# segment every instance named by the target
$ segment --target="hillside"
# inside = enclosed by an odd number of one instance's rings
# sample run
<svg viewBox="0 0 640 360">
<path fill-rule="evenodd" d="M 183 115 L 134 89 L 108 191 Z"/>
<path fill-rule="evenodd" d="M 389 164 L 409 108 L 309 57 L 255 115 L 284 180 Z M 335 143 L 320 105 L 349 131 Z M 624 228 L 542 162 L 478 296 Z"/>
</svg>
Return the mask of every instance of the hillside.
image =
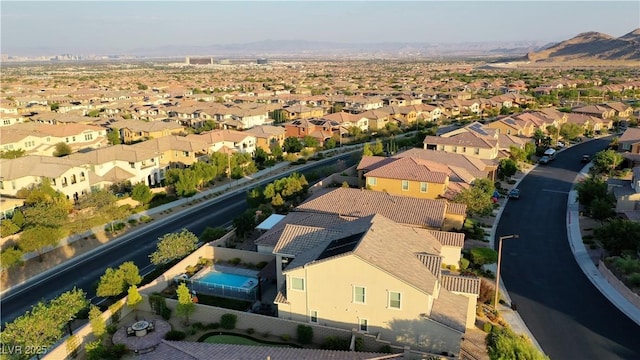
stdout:
<svg viewBox="0 0 640 360">
<path fill-rule="evenodd" d="M 527 60 L 534 62 L 547 61 L 589 60 L 640 60 L 640 28 L 623 36 L 616 38 L 609 35 L 597 32 L 590 32 L 582 33 L 568 40 L 558 43 L 552 45 L 539 51 L 527 53 Z"/>
</svg>

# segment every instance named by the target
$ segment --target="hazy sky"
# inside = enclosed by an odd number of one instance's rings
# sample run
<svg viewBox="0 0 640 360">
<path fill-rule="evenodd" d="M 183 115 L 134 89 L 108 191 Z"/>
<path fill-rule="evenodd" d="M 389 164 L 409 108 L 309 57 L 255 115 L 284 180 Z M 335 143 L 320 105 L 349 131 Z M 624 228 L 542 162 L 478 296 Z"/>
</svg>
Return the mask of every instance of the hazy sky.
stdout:
<svg viewBox="0 0 640 360">
<path fill-rule="evenodd" d="M 562 40 L 587 31 L 599 31 L 614 36 L 620 36 L 640 27 L 640 1 L 559 2 L 547 1 L 441 1 L 394 2 L 388 1 L 319 2 L 305 1 L 197 1 L 193 2 L 163 1 L 68 1 L 11 1 L 1 0 L 0 5 L 1 53 L 19 55 L 27 49 L 43 48 L 55 53 L 121 53 L 138 48 L 152 48 L 170 45 L 207 45 L 251 42 L 265 40 L 312 40 L 351 43 L 406 42 L 458 43 L 462 42 L 535 40 L 550 41 Z"/>
</svg>

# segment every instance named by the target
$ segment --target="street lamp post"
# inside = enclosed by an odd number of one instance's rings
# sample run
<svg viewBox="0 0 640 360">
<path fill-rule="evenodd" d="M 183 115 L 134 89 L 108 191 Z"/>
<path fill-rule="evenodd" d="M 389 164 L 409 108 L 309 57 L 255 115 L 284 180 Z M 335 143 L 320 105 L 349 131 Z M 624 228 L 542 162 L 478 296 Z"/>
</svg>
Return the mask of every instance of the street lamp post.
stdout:
<svg viewBox="0 0 640 360">
<path fill-rule="evenodd" d="M 497 307 L 499 292 L 500 270 L 501 264 L 502 242 L 503 240 L 515 238 L 515 239 L 519 238 L 519 234 L 510 234 L 512 235 L 507 235 L 499 237 L 499 243 L 498 256 L 496 276 L 495 292 L 494 303 L 494 309 L 498 310 L 497 309 Z"/>
</svg>

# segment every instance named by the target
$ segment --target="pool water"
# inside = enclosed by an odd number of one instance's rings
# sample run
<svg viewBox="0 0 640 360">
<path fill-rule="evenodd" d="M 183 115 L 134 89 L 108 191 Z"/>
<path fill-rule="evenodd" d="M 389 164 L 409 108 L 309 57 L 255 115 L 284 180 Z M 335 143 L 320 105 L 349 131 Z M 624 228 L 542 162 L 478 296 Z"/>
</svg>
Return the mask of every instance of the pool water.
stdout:
<svg viewBox="0 0 640 360">
<path fill-rule="evenodd" d="M 201 277 L 197 279 L 197 281 L 212 284 L 224 285 L 227 286 L 241 288 L 254 288 L 257 284 L 257 278 L 252 277 L 233 274 L 218 272 L 210 272 Z"/>
</svg>

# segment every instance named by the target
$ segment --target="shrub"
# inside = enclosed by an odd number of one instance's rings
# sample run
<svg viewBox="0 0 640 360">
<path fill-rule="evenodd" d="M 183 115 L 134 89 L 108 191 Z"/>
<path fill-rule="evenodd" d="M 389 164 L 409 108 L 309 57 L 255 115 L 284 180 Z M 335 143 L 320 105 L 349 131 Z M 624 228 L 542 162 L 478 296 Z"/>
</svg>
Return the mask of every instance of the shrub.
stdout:
<svg viewBox="0 0 640 360">
<path fill-rule="evenodd" d="M 207 324 L 207 329 L 218 329 L 220 326 L 220 324 L 216 322 L 212 323 Z"/>
<path fill-rule="evenodd" d="M 327 336 L 321 346 L 322 349 L 331 350 L 338 350 L 349 351 L 350 341 L 348 338 L 342 338 L 335 336 Z"/>
<path fill-rule="evenodd" d="M 229 263 L 233 265 L 237 265 L 241 263 L 241 259 L 237 257 L 235 258 L 233 258 L 229 260 Z"/>
<path fill-rule="evenodd" d="M 169 320 L 171 317 L 172 310 L 171 309 L 167 307 L 163 307 L 161 311 L 161 315 L 164 320 Z"/>
<path fill-rule="evenodd" d="M 486 339 L 488 352 L 491 359 L 520 359 L 537 360 L 548 359 L 524 336 L 515 334 L 511 329 L 504 327 L 502 328 L 493 328 Z"/>
<path fill-rule="evenodd" d="M 633 273 L 627 277 L 630 285 L 634 287 L 639 286 L 640 286 L 640 273 Z"/>
<path fill-rule="evenodd" d="M 491 323 L 489 322 L 485 322 L 483 325 L 483 329 L 486 333 L 490 333 L 493 327 Z"/>
<path fill-rule="evenodd" d="M 475 264 L 479 266 L 486 264 L 494 264 L 497 260 L 497 252 L 492 249 L 484 247 L 477 247 L 470 250 L 471 261 Z"/>
<path fill-rule="evenodd" d="M 252 334 L 255 332 L 254 328 L 249 328 L 246 330 L 247 334 L 251 335 Z"/>
<path fill-rule="evenodd" d="M 106 330 L 109 335 L 113 335 L 118 330 L 118 326 L 115 324 L 110 324 L 106 326 Z"/>
<path fill-rule="evenodd" d="M 461 258 L 460 261 L 460 269 L 465 270 L 469 267 L 470 263 L 470 261 L 469 260 L 465 258 Z"/>
<path fill-rule="evenodd" d="M 180 341 L 186 338 L 186 333 L 182 331 L 176 330 L 170 330 L 165 336 L 165 340 L 176 341 Z"/>
<path fill-rule="evenodd" d="M 201 322 L 196 322 L 191 325 L 191 326 L 194 330 L 199 331 L 204 330 L 206 329 L 206 325 Z"/>
<path fill-rule="evenodd" d="M 154 219 L 149 216 L 145 215 L 144 215 L 139 218 L 140 223 L 141 222 L 144 223 L 148 223 L 152 221 Z"/>
<path fill-rule="evenodd" d="M 380 353 L 384 353 L 388 354 L 392 353 L 392 350 L 390 345 L 384 345 L 377 351 Z"/>
<path fill-rule="evenodd" d="M 230 330 L 235 328 L 237 320 L 237 316 L 234 314 L 225 314 L 221 316 L 220 325 L 223 329 L 227 329 Z"/>
<path fill-rule="evenodd" d="M 270 332 L 268 331 L 267 331 L 262 334 L 264 338 L 265 337 L 266 338 L 270 336 Z"/>
<path fill-rule="evenodd" d="M 309 344 L 312 342 L 313 336 L 313 329 L 311 326 L 303 325 L 298 325 L 297 330 L 297 337 L 298 341 L 302 344 Z"/>
<path fill-rule="evenodd" d="M 364 339 L 361 337 L 357 337 L 355 338 L 354 347 L 354 351 L 358 352 L 362 352 L 364 349 Z"/>
<path fill-rule="evenodd" d="M 290 335 L 286 334 L 282 334 L 284 335 L 281 335 L 281 340 L 286 341 L 290 341 L 291 338 Z"/>
<path fill-rule="evenodd" d="M 263 269 L 267 264 L 267 262 L 263 261 L 262 261 L 258 263 L 257 262 L 256 267 L 258 269 Z"/>
<path fill-rule="evenodd" d="M 87 359 L 92 360 L 101 360 L 105 358 L 106 353 L 106 349 L 99 338 L 98 340 L 93 341 L 86 344 L 85 348 L 87 356 Z"/>
</svg>

